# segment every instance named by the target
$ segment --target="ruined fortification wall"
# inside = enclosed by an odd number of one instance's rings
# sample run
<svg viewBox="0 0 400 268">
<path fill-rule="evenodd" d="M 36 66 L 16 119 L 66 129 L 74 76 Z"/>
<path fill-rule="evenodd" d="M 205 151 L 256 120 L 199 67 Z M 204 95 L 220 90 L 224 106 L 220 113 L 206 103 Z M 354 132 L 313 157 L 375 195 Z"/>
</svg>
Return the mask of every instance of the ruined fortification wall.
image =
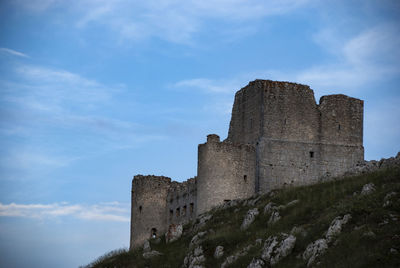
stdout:
<svg viewBox="0 0 400 268">
<path fill-rule="evenodd" d="M 227 142 L 220 142 L 218 135 L 208 135 L 207 139 L 207 143 L 199 145 L 198 152 L 198 166 L 197 189 L 197 213 L 198 215 L 209 210 L 213 207 L 223 203 L 228 200 L 243 198 L 247 198 L 251 196 L 255 193 L 255 150 L 253 146 L 249 145 L 237 145 Z"/>
<path fill-rule="evenodd" d="M 149 239 L 155 231 L 156 236 L 163 235 L 167 230 L 166 220 L 167 202 L 167 194 L 171 183 L 171 179 L 166 177 L 151 175 L 147 176 L 138 175 L 133 178 L 132 185 L 131 216 L 131 231 L 130 246 L 131 248 L 143 244 L 145 240 Z"/>
<path fill-rule="evenodd" d="M 333 95 L 321 97 L 320 105 L 316 104 L 313 91 L 307 86 L 293 83 L 264 80 L 256 80 L 236 93 L 227 141 L 254 144 L 256 148 L 256 192 L 264 192 L 289 185 L 303 185 L 313 183 L 321 179 L 341 175 L 364 159 L 364 153 L 362 145 L 363 101 L 342 95 Z M 250 120 L 255 127 L 251 128 Z"/>
<path fill-rule="evenodd" d="M 175 224 L 186 223 L 195 218 L 197 206 L 196 205 L 197 192 L 196 187 L 196 178 L 192 178 L 182 183 L 172 182 L 170 187 L 168 191 L 167 200 L 168 204 L 167 205 L 168 209 L 167 214 L 167 227 L 171 224 Z"/>
<path fill-rule="evenodd" d="M 255 80 L 236 93 L 233 107 L 228 136 L 224 142 L 220 142 L 218 135 L 207 135 L 207 142 L 198 146 L 198 166 L 197 177 L 182 183 L 172 182 L 170 178 L 153 176 L 135 176 L 132 183 L 131 248 L 142 243 L 151 236 L 152 230 L 156 230 L 158 235 L 164 234 L 169 225 L 184 223 L 228 200 L 247 198 L 258 192 L 265 192 L 291 185 L 305 185 L 339 176 L 364 162 L 363 134 L 363 101 L 343 95 L 322 96 L 318 105 L 315 100 L 313 91 L 307 86 L 294 83 L 265 80 Z"/>
</svg>

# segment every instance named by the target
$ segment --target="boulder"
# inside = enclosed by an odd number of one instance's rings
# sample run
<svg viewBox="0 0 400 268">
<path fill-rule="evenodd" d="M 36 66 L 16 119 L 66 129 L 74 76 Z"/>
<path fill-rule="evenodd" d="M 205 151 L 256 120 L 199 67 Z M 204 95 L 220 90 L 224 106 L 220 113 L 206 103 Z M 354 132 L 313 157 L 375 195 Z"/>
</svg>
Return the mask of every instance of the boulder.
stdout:
<svg viewBox="0 0 400 268">
<path fill-rule="evenodd" d="M 147 239 L 144 243 L 143 247 L 143 251 L 144 253 L 152 251 L 151 250 L 150 243 Z"/>
<path fill-rule="evenodd" d="M 264 246 L 261 257 L 262 259 L 272 266 L 278 263 L 282 259 L 287 256 L 292 252 L 295 245 L 296 239 L 293 235 L 289 235 L 284 233 L 282 233 L 277 236 L 271 236 L 265 241 Z"/>
<path fill-rule="evenodd" d="M 320 256 L 325 253 L 325 252 L 328 248 L 328 244 L 326 240 L 327 239 L 319 239 L 314 242 L 308 245 L 302 256 L 303 258 L 303 260 L 307 261 L 307 267 L 310 267 L 314 262 L 318 256 Z"/>
<path fill-rule="evenodd" d="M 263 268 L 265 264 L 265 262 L 261 259 L 259 259 L 253 258 L 251 262 L 247 267 L 248 268 Z"/>
<path fill-rule="evenodd" d="M 224 268 L 235 262 L 238 258 L 243 256 L 247 255 L 248 251 L 253 247 L 253 245 L 249 245 L 244 248 L 240 250 L 240 251 L 233 255 L 228 256 L 221 265 L 221 268 Z"/>
<path fill-rule="evenodd" d="M 398 194 L 395 192 L 391 192 L 387 194 L 384 199 L 383 206 L 385 208 L 391 206 L 393 197 L 394 197 Z"/>
<path fill-rule="evenodd" d="M 351 218 L 351 214 L 347 214 L 342 217 L 336 217 L 331 223 L 326 234 L 326 239 L 328 243 L 332 242 L 333 239 L 341 232 L 342 228 L 342 226 L 346 224 Z"/>
<path fill-rule="evenodd" d="M 222 246 L 217 246 L 214 253 L 214 258 L 218 259 L 219 258 L 223 256 L 224 252 L 224 247 Z"/>
<path fill-rule="evenodd" d="M 150 250 L 152 251 L 143 253 L 143 258 L 148 259 L 162 255 L 163 254 L 155 250 Z"/>
<path fill-rule="evenodd" d="M 204 241 L 204 238 L 207 233 L 207 231 L 203 231 L 198 233 L 192 238 L 190 243 L 190 247 L 192 247 L 199 244 Z"/>
<path fill-rule="evenodd" d="M 372 183 L 367 183 L 369 184 L 365 184 L 362 189 L 361 191 L 361 195 L 368 195 L 372 193 L 376 190 L 375 185 Z"/>
<path fill-rule="evenodd" d="M 253 208 L 255 209 L 250 209 L 247 213 L 244 219 L 240 228 L 242 230 L 246 230 L 254 221 L 256 217 L 259 213 L 258 208 Z"/>
<path fill-rule="evenodd" d="M 279 220 L 280 218 L 281 220 L 281 217 L 279 213 L 279 211 L 275 211 L 273 212 L 272 212 L 268 222 L 268 224 L 273 224 Z"/>
</svg>

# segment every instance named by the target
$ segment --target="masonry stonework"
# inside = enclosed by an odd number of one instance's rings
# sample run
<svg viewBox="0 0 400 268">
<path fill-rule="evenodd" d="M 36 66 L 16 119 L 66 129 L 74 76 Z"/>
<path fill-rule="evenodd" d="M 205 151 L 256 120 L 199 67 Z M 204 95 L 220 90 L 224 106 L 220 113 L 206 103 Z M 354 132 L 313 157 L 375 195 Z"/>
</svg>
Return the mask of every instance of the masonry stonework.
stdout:
<svg viewBox="0 0 400 268">
<path fill-rule="evenodd" d="M 294 83 L 265 80 L 255 80 L 237 92 L 235 97 L 227 140 L 221 142 L 217 134 L 208 135 L 207 142 L 198 146 L 198 164 L 197 177 L 182 183 L 172 182 L 169 178 L 153 176 L 135 176 L 132 183 L 131 248 L 141 244 L 152 236 L 155 229 L 156 236 L 164 234 L 170 224 L 186 223 L 202 213 L 229 200 L 246 198 L 258 193 L 265 193 L 273 189 L 314 183 L 342 175 L 364 161 L 363 136 L 363 101 L 343 95 L 322 96 L 318 105 L 314 97 L 314 92 L 308 86 Z"/>
</svg>

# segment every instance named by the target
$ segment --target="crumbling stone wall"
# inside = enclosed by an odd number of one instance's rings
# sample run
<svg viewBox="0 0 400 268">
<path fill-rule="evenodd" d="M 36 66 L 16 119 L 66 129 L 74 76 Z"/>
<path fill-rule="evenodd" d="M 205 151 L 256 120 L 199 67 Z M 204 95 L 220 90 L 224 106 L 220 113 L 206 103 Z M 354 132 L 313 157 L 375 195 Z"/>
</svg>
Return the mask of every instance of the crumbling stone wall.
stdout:
<svg viewBox="0 0 400 268">
<path fill-rule="evenodd" d="M 196 214 L 196 198 L 197 194 L 196 187 L 196 178 L 192 178 L 182 183 L 172 182 L 170 187 L 168 191 L 167 200 L 168 204 L 167 205 L 168 208 L 167 213 L 167 225 L 174 224 L 186 223 L 195 218 Z"/>
<path fill-rule="evenodd" d="M 207 139 L 207 143 L 199 145 L 198 152 L 198 168 L 197 191 L 197 213 L 198 215 L 209 210 L 214 206 L 222 204 L 227 201 L 240 198 L 247 198 L 251 196 L 255 193 L 255 149 L 252 145 L 236 144 L 228 142 L 220 142 L 218 135 L 208 135 Z"/>
<path fill-rule="evenodd" d="M 149 176 L 137 175 L 132 179 L 131 212 L 131 228 L 130 247 L 132 248 L 144 243 L 144 241 L 152 237 L 153 233 L 157 236 L 163 235 L 167 230 L 166 220 L 167 200 L 168 189 L 169 189 L 171 183 L 171 179 L 167 177 L 150 175 Z"/>
</svg>

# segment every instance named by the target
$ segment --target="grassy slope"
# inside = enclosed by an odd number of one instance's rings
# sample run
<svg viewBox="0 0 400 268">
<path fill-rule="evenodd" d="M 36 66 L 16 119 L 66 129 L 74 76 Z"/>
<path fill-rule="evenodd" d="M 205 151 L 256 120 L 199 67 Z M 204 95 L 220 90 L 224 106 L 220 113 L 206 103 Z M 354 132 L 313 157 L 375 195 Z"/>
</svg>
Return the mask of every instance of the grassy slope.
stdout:
<svg viewBox="0 0 400 268">
<path fill-rule="evenodd" d="M 393 168 L 373 173 L 315 185 L 279 190 L 274 196 L 264 195 L 256 205 L 261 212 L 247 231 L 240 231 L 240 226 L 245 214 L 251 208 L 240 205 L 226 209 L 216 209 L 212 211 L 213 217 L 202 230 L 214 230 L 202 244 L 206 259 L 205 267 L 219 267 L 225 258 L 246 246 L 254 243 L 257 238 L 265 240 L 268 236 L 283 232 L 289 233 L 294 226 L 302 226 L 307 232 L 307 236 L 298 235 L 294 251 L 274 267 L 305 267 L 305 262 L 300 258 L 295 258 L 303 252 L 308 244 L 322 237 L 335 217 L 349 213 L 353 216 L 350 222 L 345 226 L 337 240 L 336 245 L 330 246 L 327 252 L 319 260 L 322 267 L 400 267 L 400 253 L 395 254 L 389 253 L 391 248 L 395 248 L 400 252 L 400 224 L 399 220 L 400 208 L 400 169 Z M 151 244 L 152 248 L 165 254 L 150 260 L 143 259 L 141 248 L 129 253 L 123 250 L 107 254 L 92 263 L 87 267 L 180 267 L 187 252 L 189 243 L 194 234 L 190 232 L 191 224 L 184 226 L 185 233 L 181 239 L 166 245 L 164 241 L 157 245 Z M 282 218 L 276 223 L 267 227 L 269 216 L 262 213 L 264 206 L 271 201 L 279 205 L 287 203 L 296 199 L 301 200 L 296 205 L 281 211 Z M 262 246 L 256 246 L 245 256 L 241 258 L 230 267 L 247 267 L 253 257 L 260 257 Z M 365 196 L 353 195 L 354 191 L 360 193 L 363 185 L 373 181 L 377 190 L 372 194 Z M 398 193 L 391 206 L 383 208 L 383 200 L 386 195 L 393 191 Z M 224 246 L 224 257 L 218 260 L 213 258 L 214 249 L 219 245 Z M 375 237 L 362 236 L 369 231 L 375 233 Z M 397 220 L 391 218 L 390 214 L 397 214 Z M 381 224 L 386 220 L 387 224 Z"/>
</svg>

